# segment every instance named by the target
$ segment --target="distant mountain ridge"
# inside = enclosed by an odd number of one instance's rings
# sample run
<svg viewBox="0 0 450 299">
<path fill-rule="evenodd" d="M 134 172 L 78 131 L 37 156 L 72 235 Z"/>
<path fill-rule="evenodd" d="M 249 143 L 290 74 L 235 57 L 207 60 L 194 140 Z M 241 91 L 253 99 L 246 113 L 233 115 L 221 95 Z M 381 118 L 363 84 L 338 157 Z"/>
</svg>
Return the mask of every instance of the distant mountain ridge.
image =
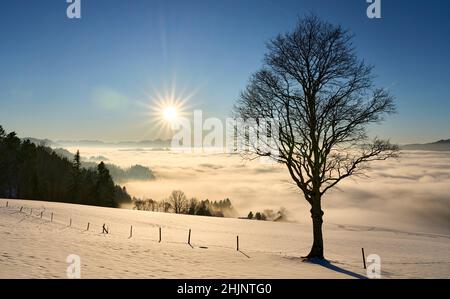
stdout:
<svg viewBox="0 0 450 299">
<path fill-rule="evenodd" d="M 166 147 L 170 146 L 171 142 L 170 140 L 156 139 L 154 140 L 132 141 L 111 142 L 107 142 L 96 140 L 82 140 L 78 141 L 64 140 L 60 140 L 55 143 L 64 146 L 82 146 L 113 147 Z"/>
<path fill-rule="evenodd" d="M 82 140 L 78 141 L 72 140 L 62 140 L 54 141 L 47 139 L 27 138 L 21 140 L 28 140 L 37 145 L 45 145 L 53 148 L 62 147 L 78 146 L 83 147 L 111 147 L 146 148 L 169 148 L 171 144 L 171 140 L 158 139 L 152 140 L 132 141 L 110 142 L 106 142 L 98 140 Z M 437 151 L 450 151 L 450 139 L 443 139 L 435 142 L 422 144 L 409 144 L 400 146 L 401 149 L 406 150 L 414 150 Z"/>
<path fill-rule="evenodd" d="M 112 177 L 116 183 L 124 183 L 130 181 L 149 181 L 155 179 L 155 176 L 153 172 L 150 168 L 139 165 L 134 165 L 128 168 L 122 168 L 113 164 L 105 162 L 109 158 L 103 156 L 93 157 L 88 158 L 84 157 L 81 157 L 81 166 L 86 169 L 96 169 L 100 160 L 106 163 L 105 166 L 109 170 Z M 61 148 L 52 149 L 57 155 L 70 161 L 73 161 L 74 157 L 74 153 L 72 153 L 65 149 Z"/>
<path fill-rule="evenodd" d="M 40 139 L 28 137 L 21 140 L 29 140 L 33 143 L 37 145 L 45 145 L 53 148 L 62 147 L 80 146 L 81 147 L 127 147 L 152 148 L 157 147 L 159 148 L 170 147 L 171 140 L 158 139 L 152 140 L 132 141 L 110 142 L 106 142 L 98 140 L 78 140 L 80 141 L 72 140 L 62 140 L 54 141 L 47 139 Z"/>
<path fill-rule="evenodd" d="M 401 146 L 400 148 L 404 150 L 415 150 L 436 151 L 450 151 L 450 139 L 443 139 L 432 143 L 420 144 L 410 144 Z"/>
<path fill-rule="evenodd" d="M 57 144 L 51 140 L 47 139 L 41 139 L 29 137 L 25 137 L 27 138 L 21 138 L 22 141 L 28 140 L 32 143 L 38 146 L 41 145 L 49 146 L 50 147 L 55 147 L 59 145 Z"/>
<path fill-rule="evenodd" d="M 450 139 L 446 139 L 448 140 L 440 140 L 432 144 L 450 144 Z"/>
</svg>

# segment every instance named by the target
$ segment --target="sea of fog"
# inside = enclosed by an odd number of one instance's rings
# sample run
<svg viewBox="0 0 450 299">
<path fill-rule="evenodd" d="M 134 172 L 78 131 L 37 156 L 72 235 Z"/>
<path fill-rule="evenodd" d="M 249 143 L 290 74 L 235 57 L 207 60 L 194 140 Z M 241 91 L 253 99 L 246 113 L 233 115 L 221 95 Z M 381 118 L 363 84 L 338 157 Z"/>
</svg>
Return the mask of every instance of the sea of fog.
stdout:
<svg viewBox="0 0 450 299">
<path fill-rule="evenodd" d="M 132 196 L 160 200 L 168 197 L 172 190 L 183 190 L 187 196 L 201 199 L 218 200 L 229 198 L 241 216 L 257 211 L 286 209 L 289 221 L 310 222 L 309 208 L 301 193 L 293 184 L 285 168 L 281 165 L 270 165 L 254 161 L 243 161 L 241 157 L 234 155 L 206 153 L 188 153 L 146 149 L 84 148 L 67 148 L 71 153 L 79 149 L 83 157 L 103 156 L 109 160 L 105 161 L 125 168 L 137 164 L 150 167 L 157 177 L 154 181 L 140 182 L 128 182 L 124 184 Z M 342 182 L 337 188 L 326 195 L 323 200 L 324 220 L 329 223 L 358 225 L 416 232 L 423 232 L 450 235 L 450 152 L 403 151 L 399 159 L 374 163 L 367 172 L 367 177 L 352 178 Z"/>
</svg>

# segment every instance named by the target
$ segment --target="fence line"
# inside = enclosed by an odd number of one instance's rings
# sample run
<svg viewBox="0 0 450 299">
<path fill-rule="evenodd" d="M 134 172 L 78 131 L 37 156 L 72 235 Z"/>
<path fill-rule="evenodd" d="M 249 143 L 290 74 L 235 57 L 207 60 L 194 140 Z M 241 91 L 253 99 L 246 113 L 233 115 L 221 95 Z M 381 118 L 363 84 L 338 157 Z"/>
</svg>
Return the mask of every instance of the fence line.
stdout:
<svg viewBox="0 0 450 299">
<path fill-rule="evenodd" d="M 237 234 L 235 243 L 236 242 L 235 246 L 232 246 L 232 239 L 230 239 L 230 245 L 208 244 L 204 244 L 208 247 L 202 246 L 196 246 L 203 248 L 221 248 L 233 250 L 239 252 L 249 258 L 251 257 L 243 252 L 241 244 L 242 238 Z M 310 248 L 310 246 L 309 246 L 295 250 L 289 251 L 271 251 L 255 249 L 245 248 L 244 250 L 247 252 L 261 253 L 278 254 L 282 254 L 286 255 L 292 253 L 297 254 L 304 249 Z M 39 208 L 36 217 L 34 217 L 33 212 L 33 208 L 29 208 L 31 213 L 26 215 L 34 218 L 39 217 L 40 219 L 45 220 L 45 208 L 39 212 Z M 64 225 L 64 223 L 60 221 L 57 221 L 55 216 L 58 216 L 53 212 L 49 212 L 50 214 L 49 222 L 57 224 Z M 159 227 L 156 239 L 151 238 L 150 241 L 162 243 L 162 227 Z M 192 229 L 189 229 L 187 243 L 191 248 L 195 248 L 191 242 L 191 238 L 193 231 Z M 85 231 L 81 228 L 82 232 L 92 232 L 91 227 L 92 222 L 88 221 Z M 177 241 L 172 241 L 168 240 L 163 243 L 172 244 L 186 244 L 185 242 Z M 72 218 L 69 219 L 69 226 L 65 225 L 65 228 L 78 229 L 72 225 Z M 121 236 L 121 234 L 115 234 L 108 225 L 108 235 Z M 133 225 L 131 225 L 130 228 L 128 239 L 131 239 L 133 236 Z M 12 209 L 15 207 L 8 204 L 7 207 L 8 209 Z M 25 213 L 22 206 L 20 213 Z M 101 229 L 101 225 L 99 225 L 99 230 Z"/>
<path fill-rule="evenodd" d="M 47 211 L 45 207 L 39 209 L 33 208 L 29 208 L 25 206 L 17 206 L 11 205 L 9 201 L 7 201 L 5 206 L 1 205 L 0 208 L 5 208 L 9 210 L 17 209 L 16 211 L 10 214 L 23 214 L 27 217 L 38 219 L 46 220 L 43 224 L 52 222 L 51 223 L 62 225 L 69 229 L 81 230 L 81 232 L 86 232 L 95 233 L 91 230 L 90 230 L 92 222 L 87 222 L 87 226 L 85 230 L 72 226 L 72 218 L 70 218 L 69 227 L 60 221 L 54 221 L 54 213 L 50 211 L 50 218 L 45 219 L 44 214 Z M 345 261 L 336 261 L 330 260 L 331 262 L 348 266 L 355 267 L 361 266 L 361 252 L 363 256 L 363 264 L 365 261 L 364 249 L 360 248 L 355 248 L 355 256 L 345 256 Z M 297 256 L 301 252 L 311 248 L 310 244 L 309 246 L 287 251 L 279 250 L 281 251 L 271 251 L 256 249 L 245 248 L 245 252 L 272 254 L 289 255 L 293 255 Z M 240 236 L 236 235 L 236 246 L 213 244 L 205 244 L 208 246 L 197 246 L 200 248 L 221 248 L 234 250 L 249 258 L 251 257 L 242 251 L 241 252 L 240 240 Z M 384 259 L 384 265 L 405 264 L 397 259 L 391 261 Z M 153 242 L 162 243 L 162 227 L 159 227 L 159 238 L 153 239 L 152 237 L 149 241 Z M 192 229 L 189 229 L 187 244 L 194 248 L 191 243 L 191 239 Z M 163 243 L 172 244 L 186 244 L 185 242 L 179 241 L 166 241 Z M 332 249 L 326 249 L 332 255 L 338 255 L 343 256 L 343 253 L 338 253 Z M 432 261 L 430 262 L 423 262 L 423 264 L 448 263 L 447 261 Z M 131 224 L 130 229 L 130 233 L 129 240 L 133 235 L 133 227 Z M 110 231 L 107 233 L 116 236 L 123 236 L 120 234 L 116 234 Z M 29 213 L 24 210 L 30 209 Z M 230 244 L 232 243 L 232 239 L 230 239 Z M 32 213 L 37 210 L 36 214 Z M 102 225 L 98 225 L 100 229 Z M 359 258 L 358 255 L 358 249 L 359 251 Z"/>
</svg>

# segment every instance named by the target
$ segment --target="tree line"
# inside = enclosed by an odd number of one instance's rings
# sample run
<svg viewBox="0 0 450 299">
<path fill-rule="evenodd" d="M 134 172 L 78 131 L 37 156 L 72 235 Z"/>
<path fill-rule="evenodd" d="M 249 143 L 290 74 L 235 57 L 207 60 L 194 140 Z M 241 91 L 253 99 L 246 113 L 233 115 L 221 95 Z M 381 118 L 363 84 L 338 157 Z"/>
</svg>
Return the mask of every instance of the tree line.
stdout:
<svg viewBox="0 0 450 299">
<path fill-rule="evenodd" d="M 131 198 L 126 189 L 114 183 L 109 171 L 103 162 L 99 163 L 95 169 L 86 169 L 82 167 L 80 153 L 77 152 L 72 161 L 66 158 L 61 157 L 50 148 L 43 145 L 37 145 L 28 140 L 21 141 L 14 132 L 7 133 L 0 125 L 0 197 L 52 201 L 109 207 L 118 207 L 122 203 L 131 202 Z"/>
<path fill-rule="evenodd" d="M 159 201 L 151 199 L 143 199 L 133 198 L 134 209 L 138 210 L 170 213 L 217 217 L 232 217 L 236 216 L 236 212 L 229 198 L 220 201 L 200 200 L 193 198 L 188 199 L 184 192 L 179 190 L 174 190 L 167 199 L 161 200 Z"/>
<path fill-rule="evenodd" d="M 285 220 L 287 215 L 286 216 L 287 212 L 285 208 L 279 208 L 281 209 L 276 212 L 272 210 L 264 210 L 264 212 L 259 212 L 253 213 L 253 211 L 250 211 L 246 218 L 251 220 L 272 221 L 278 221 Z"/>
<path fill-rule="evenodd" d="M 110 163 L 106 163 L 105 166 L 109 171 L 113 180 L 117 183 L 124 183 L 130 181 L 147 181 L 155 179 L 155 176 L 152 170 L 147 167 L 140 165 L 135 165 L 125 169 Z M 99 161 L 107 161 L 107 158 L 103 156 L 93 157 L 87 160 L 83 159 L 81 162 L 81 167 L 89 169 L 90 168 L 97 168 Z M 52 150 L 63 158 L 71 159 L 73 158 L 73 154 L 67 150 L 62 148 L 56 148 Z M 40 144 L 40 140 L 34 139 L 32 142 L 36 144 Z M 96 160 L 95 162 L 92 160 Z"/>
</svg>

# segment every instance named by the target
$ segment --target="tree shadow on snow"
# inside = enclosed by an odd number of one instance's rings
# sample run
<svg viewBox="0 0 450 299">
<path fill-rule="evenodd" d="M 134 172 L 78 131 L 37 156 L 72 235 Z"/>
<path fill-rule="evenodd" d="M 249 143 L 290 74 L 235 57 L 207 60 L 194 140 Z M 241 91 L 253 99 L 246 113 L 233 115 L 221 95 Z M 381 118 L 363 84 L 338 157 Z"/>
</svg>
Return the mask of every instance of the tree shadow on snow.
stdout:
<svg viewBox="0 0 450 299">
<path fill-rule="evenodd" d="M 366 279 L 368 278 L 362 275 L 345 269 L 333 264 L 333 263 L 327 260 L 313 259 L 305 259 L 304 262 L 306 262 L 314 264 L 319 265 L 330 270 L 340 273 L 359 279 Z"/>
</svg>

